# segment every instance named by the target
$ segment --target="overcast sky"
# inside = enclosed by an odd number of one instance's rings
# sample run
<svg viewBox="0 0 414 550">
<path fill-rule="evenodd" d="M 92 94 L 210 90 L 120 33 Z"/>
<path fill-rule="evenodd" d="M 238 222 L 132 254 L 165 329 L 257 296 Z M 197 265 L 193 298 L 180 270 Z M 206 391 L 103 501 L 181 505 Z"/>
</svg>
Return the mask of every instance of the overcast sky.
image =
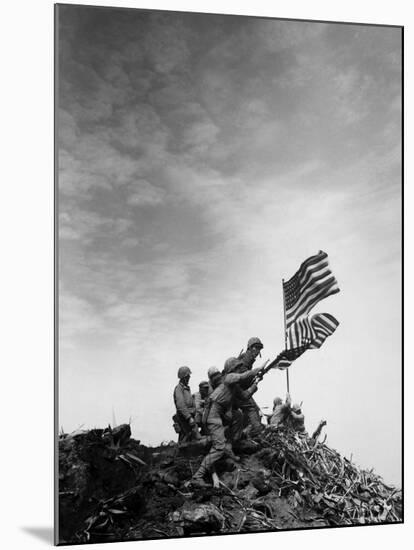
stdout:
<svg viewBox="0 0 414 550">
<path fill-rule="evenodd" d="M 79 427 L 103 427 L 112 420 L 113 409 L 118 423 L 132 419 L 133 436 L 151 445 L 174 438 L 172 393 L 179 365 L 187 364 L 194 372 L 190 383 L 194 392 L 211 364 L 221 368 L 226 358 L 239 352 L 250 336 L 259 336 L 264 343 L 263 358 L 272 357 L 284 348 L 282 278 L 290 278 L 305 258 L 322 250 L 326 251 L 342 292 L 321 302 L 313 311 L 332 313 L 341 324 L 320 350 L 309 350 L 290 368 L 291 398 L 302 403 L 309 432 L 324 417 L 327 421 L 328 444 L 365 467 L 374 467 L 388 482 L 401 484 L 401 30 L 393 28 L 65 6 L 59 8 L 58 181 L 59 217 L 59 313 L 60 423 L 67 432 Z M 275 371 L 266 376 L 256 396 L 261 407 L 270 407 L 274 396 L 286 393 L 285 373 Z"/>
</svg>

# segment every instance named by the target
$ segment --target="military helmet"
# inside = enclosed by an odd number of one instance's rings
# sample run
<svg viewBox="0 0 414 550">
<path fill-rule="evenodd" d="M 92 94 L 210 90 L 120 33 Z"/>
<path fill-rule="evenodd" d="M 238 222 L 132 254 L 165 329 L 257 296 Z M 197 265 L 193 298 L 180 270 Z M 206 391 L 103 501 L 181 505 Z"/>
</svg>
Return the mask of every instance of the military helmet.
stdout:
<svg viewBox="0 0 414 550">
<path fill-rule="evenodd" d="M 223 374 L 227 374 L 233 372 L 239 366 L 243 365 L 243 361 L 235 357 L 231 357 L 226 360 L 224 365 Z"/>
<path fill-rule="evenodd" d="M 209 382 L 207 381 L 203 381 L 199 383 L 199 388 L 205 387 L 209 387 Z"/>
<path fill-rule="evenodd" d="M 261 341 L 258 337 L 251 337 L 248 341 L 247 345 L 247 349 L 249 349 L 254 346 L 258 346 L 261 350 L 264 347 Z"/>
<path fill-rule="evenodd" d="M 214 375 L 221 374 L 218 368 L 214 366 L 213 366 L 208 369 L 208 376 L 210 380 Z"/>
<path fill-rule="evenodd" d="M 187 366 L 183 366 L 178 369 L 177 377 L 181 380 L 187 376 L 191 375 L 191 371 L 189 367 Z"/>
</svg>

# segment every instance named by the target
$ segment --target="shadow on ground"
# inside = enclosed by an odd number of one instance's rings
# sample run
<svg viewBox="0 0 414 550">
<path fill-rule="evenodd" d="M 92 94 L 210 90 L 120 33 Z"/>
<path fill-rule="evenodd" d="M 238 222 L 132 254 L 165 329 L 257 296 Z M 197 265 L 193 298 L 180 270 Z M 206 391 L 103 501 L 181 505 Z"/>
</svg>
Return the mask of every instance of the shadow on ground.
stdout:
<svg viewBox="0 0 414 550">
<path fill-rule="evenodd" d="M 54 542 L 53 537 L 53 527 L 21 527 L 22 531 L 36 538 L 53 545 Z"/>
</svg>

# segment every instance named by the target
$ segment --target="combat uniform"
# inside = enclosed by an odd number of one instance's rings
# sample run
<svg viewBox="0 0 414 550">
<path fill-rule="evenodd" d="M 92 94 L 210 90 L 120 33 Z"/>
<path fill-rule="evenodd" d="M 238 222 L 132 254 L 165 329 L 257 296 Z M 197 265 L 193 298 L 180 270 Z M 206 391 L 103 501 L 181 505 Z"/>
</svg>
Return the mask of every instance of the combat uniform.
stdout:
<svg viewBox="0 0 414 550">
<path fill-rule="evenodd" d="M 180 427 L 179 438 L 179 442 L 191 435 L 194 430 L 193 426 L 190 425 L 190 419 L 194 419 L 195 413 L 195 406 L 193 397 L 189 386 L 181 380 L 174 389 L 173 397 L 177 413 L 176 412 L 177 422 Z"/>
<path fill-rule="evenodd" d="M 304 422 L 304 416 L 299 405 L 293 405 L 290 412 L 289 423 L 290 427 L 297 432 L 304 434 L 306 434 L 306 430 Z"/>
<path fill-rule="evenodd" d="M 245 426 L 251 426 L 251 430 L 250 435 L 255 435 L 263 429 L 259 412 L 259 407 L 251 395 L 243 394 L 242 391 L 247 389 L 246 383 L 242 382 L 239 386 L 240 389 L 237 392 L 235 398 L 235 406 L 241 410 L 243 414 Z M 258 354 L 254 354 L 250 348 L 247 351 L 241 354 L 240 359 L 243 363 L 243 368 L 244 372 L 249 372 L 253 368 L 253 364 Z"/>
<path fill-rule="evenodd" d="M 280 398 L 278 402 L 273 409 L 273 413 L 270 418 L 269 423 L 271 426 L 278 427 L 285 426 L 288 418 L 290 414 L 290 403 L 283 403 Z"/>
<path fill-rule="evenodd" d="M 195 421 L 197 425 L 201 425 L 202 418 L 208 396 L 211 392 L 210 391 L 211 387 L 208 381 L 200 383 L 199 388 L 200 386 L 200 391 L 196 392 L 193 397 L 194 398 L 195 414 Z M 204 388 L 204 392 L 201 392 L 201 388 Z"/>
<path fill-rule="evenodd" d="M 241 412 L 233 409 L 234 394 L 237 390 L 238 384 L 243 382 L 247 383 L 251 381 L 260 369 L 255 369 L 241 374 L 232 372 L 225 375 L 222 382 L 213 392 L 210 396 L 209 408 L 206 420 L 206 430 L 211 439 L 212 445 L 208 454 L 203 460 L 199 469 L 194 478 L 199 479 L 203 477 L 205 473 L 213 471 L 215 463 L 224 456 L 226 447 L 226 436 L 231 441 L 240 439 L 243 425 L 243 421 Z"/>
</svg>

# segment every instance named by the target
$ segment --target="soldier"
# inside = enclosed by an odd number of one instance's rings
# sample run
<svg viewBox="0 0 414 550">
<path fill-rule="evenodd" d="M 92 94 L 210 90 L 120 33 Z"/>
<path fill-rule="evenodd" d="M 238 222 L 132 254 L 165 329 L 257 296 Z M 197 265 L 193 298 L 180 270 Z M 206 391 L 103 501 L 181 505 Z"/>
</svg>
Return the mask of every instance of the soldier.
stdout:
<svg viewBox="0 0 414 550">
<path fill-rule="evenodd" d="M 194 394 L 195 416 L 195 421 L 200 428 L 201 424 L 202 418 L 205 405 L 205 401 L 209 394 L 210 386 L 209 381 L 202 381 L 199 385 L 199 391 Z"/>
<path fill-rule="evenodd" d="M 177 413 L 173 416 L 174 426 L 179 433 L 179 437 L 178 442 L 181 443 L 188 440 L 195 439 L 200 439 L 200 435 L 197 429 L 195 418 L 195 409 L 194 400 L 189 386 L 189 382 L 191 374 L 191 370 L 187 366 L 183 366 L 178 369 L 178 374 L 179 382 L 174 390 L 173 396 Z"/>
<path fill-rule="evenodd" d="M 304 423 L 304 415 L 299 404 L 291 404 L 291 398 L 288 392 L 284 404 L 279 396 L 274 399 L 273 413 L 269 420 L 269 424 L 276 428 L 284 426 L 290 428 L 299 433 L 306 434 L 306 431 Z"/>
<path fill-rule="evenodd" d="M 291 408 L 289 419 L 289 424 L 292 428 L 294 430 L 305 435 L 307 433 L 304 422 L 304 415 L 299 404 L 293 404 Z"/>
<path fill-rule="evenodd" d="M 273 412 L 269 420 L 269 424 L 276 428 L 286 425 L 291 411 L 291 399 L 289 393 L 286 396 L 285 404 L 280 397 L 276 397 L 273 402 Z"/>
<path fill-rule="evenodd" d="M 258 356 L 261 355 L 261 351 L 264 347 L 262 341 L 257 337 L 252 337 L 248 340 L 246 352 L 241 353 L 239 358 L 243 361 L 244 366 L 249 370 L 253 367 L 253 364 Z"/>
<path fill-rule="evenodd" d="M 222 382 L 222 373 L 217 367 L 213 366 L 208 369 L 209 387 L 210 385 L 209 391 L 209 395 L 213 392 L 216 387 Z"/>
<path fill-rule="evenodd" d="M 254 436 L 258 434 L 263 428 L 260 415 L 259 408 L 252 396 L 245 398 L 241 395 L 236 396 L 236 406 L 242 411 L 244 419 L 244 425 L 247 429 L 249 435 Z M 248 340 L 246 352 L 240 354 L 239 358 L 243 363 L 243 368 L 242 372 L 250 371 L 253 367 L 253 364 L 263 348 L 263 345 L 261 341 L 258 337 L 252 337 Z M 240 384 L 240 389 L 246 389 L 244 382 Z"/>
<path fill-rule="evenodd" d="M 207 418 L 205 418 L 206 430 L 211 439 L 212 445 L 209 452 L 202 462 L 199 469 L 193 477 L 192 483 L 203 486 L 205 483 L 203 479 L 206 473 L 212 473 L 215 467 L 215 463 L 226 454 L 226 437 L 231 442 L 240 439 L 242 431 L 242 417 L 241 413 L 233 408 L 234 395 L 240 383 L 250 384 L 254 388 L 255 384 L 251 384 L 254 378 L 261 368 L 252 369 L 243 373 L 243 363 L 240 359 L 234 358 L 229 358 L 225 364 L 223 380 L 210 395 L 210 399 Z M 251 391 L 251 387 L 247 388 Z"/>
</svg>

